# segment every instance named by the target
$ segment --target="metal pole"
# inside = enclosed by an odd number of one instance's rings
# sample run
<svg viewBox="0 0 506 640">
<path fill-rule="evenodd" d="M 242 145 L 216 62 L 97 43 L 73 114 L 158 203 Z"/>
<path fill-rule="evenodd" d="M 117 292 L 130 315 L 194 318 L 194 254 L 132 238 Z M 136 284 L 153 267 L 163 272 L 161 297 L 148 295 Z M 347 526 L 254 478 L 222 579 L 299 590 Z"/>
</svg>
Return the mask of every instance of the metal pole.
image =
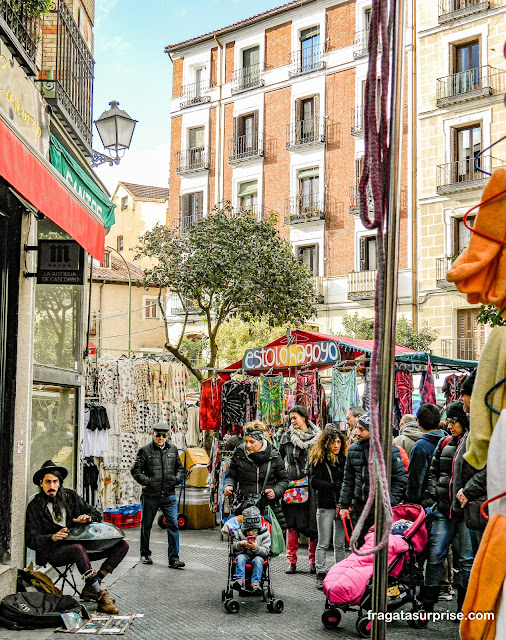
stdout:
<svg viewBox="0 0 506 640">
<path fill-rule="evenodd" d="M 390 152 L 389 208 L 386 218 L 385 238 L 386 266 L 384 296 L 384 334 L 380 338 L 381 370 L 381 383 L 379 412 L 381 437 L 388 478 L 391 470 L 392 424 L 394 386 L 394 370 L 398 280 L 399 222 L 402 161 L 402 143 L 404 111 L 403 107 L 404 63 L 404 41 L 406 18 L 406 0 L 391 0 L 394 12 L 393 29 L 392 64 L 392 79 L 389 142 Z M 372 612 L 386 612 L 387 602 L 388 568 L 388 547 L 386 546 L 374 557 L 374 567 L 372 593 Z M 384 518 L 379 491 L 376 491 L 375 518 L 376 543 L 379 542 L 384 524 Z M 386 622 L 375 617 L 372 622 L 371 640 L 384 640 L 386 636 Z"/>
<path fill-rule="evenodd" d="M 123 261 L 127 269 L 128 275 L 128 356 L 130 359 L 131 351 L 131 290 L 132 292 L 131 274 L 129 266 L 127 262 L 121 253 L 116 249 L 112 247 L 108 246 L 106 248 L 113 251 L 118 254 Z"/>
</svg>

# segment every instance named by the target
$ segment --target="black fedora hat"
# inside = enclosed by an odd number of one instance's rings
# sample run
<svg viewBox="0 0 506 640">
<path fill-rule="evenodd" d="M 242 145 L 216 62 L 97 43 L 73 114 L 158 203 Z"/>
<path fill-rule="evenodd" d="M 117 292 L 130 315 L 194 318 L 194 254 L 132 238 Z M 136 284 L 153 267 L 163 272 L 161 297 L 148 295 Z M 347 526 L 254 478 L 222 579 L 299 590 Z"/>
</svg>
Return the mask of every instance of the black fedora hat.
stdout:
<svg viewBox="0 0 506 640">
<path fill-rule="evenodd" d="M 33 478 L 33 482 L 36 486 L 40 486 L 40 481 L 44 478 L 45 474 L 50 473 L 58 472 L 61 476 L 63 481 L 67 477 L 68 473 L 67 469 L 63 467 L 56 465 L 52 460 L 48 460 L 43 463 L 40 469 L 34 473 Z"/>
</svg>

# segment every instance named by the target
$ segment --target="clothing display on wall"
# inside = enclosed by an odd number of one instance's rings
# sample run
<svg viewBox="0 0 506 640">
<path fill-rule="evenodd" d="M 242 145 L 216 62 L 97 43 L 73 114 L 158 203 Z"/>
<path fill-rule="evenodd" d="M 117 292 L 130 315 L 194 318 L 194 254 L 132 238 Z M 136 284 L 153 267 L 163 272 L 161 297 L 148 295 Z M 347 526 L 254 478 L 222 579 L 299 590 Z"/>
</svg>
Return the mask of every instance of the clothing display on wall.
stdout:
<svg viewBox="0 0 506 640">
<path fill-rule="evenodd" d="M 282 374 L 274 376 L 267 376 L 261 375 L 258 383 L 259 405 L 259 419 L 268 426 L 277 427 L 283 424 L 285 403 L 284 382 Z"/>
</svg>

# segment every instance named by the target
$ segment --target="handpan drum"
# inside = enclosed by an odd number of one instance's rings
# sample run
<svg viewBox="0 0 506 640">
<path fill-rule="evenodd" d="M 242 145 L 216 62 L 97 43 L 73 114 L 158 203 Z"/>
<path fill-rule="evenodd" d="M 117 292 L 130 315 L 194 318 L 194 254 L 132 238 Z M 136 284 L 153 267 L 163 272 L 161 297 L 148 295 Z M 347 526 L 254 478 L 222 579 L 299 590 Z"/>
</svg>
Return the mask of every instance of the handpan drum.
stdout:
<svg viewBox="0 0 506 640">
<path fill-rule="evenodd" d="M 124 532 L 111 523 L 105 522 L 93 522 L 89 523 L 81 524 L 76 523 L 76 525 L 69 528 L 68 535 L 63 542 L 80 543 L 89 551 L 99 552 L 108 550 L 124 538 Z"/>
</svg>

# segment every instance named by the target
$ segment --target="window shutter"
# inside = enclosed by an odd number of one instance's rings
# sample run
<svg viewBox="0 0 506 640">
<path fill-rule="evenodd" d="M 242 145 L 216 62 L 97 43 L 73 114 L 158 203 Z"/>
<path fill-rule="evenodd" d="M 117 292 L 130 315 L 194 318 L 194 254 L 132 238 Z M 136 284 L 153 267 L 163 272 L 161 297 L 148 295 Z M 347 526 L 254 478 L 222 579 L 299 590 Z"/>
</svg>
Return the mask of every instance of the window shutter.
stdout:
<svg viewBox="0 0 506 640">
<path fill-rule="evenodd" d="M 237 157 L 238 153 L 239 143 L 238 138 L 239 134 L 238 127 L 239 123 L 238 122 L 239 118 L 235 117 L 233 120 L 233 157 Z"/>
<path fill-rule="evenodd" d="M 452 255 L 458 255 L 460 251 L 459 240 L 459 218 L 451 218 L 451 247 Z"/>
<path fill-rule="evenodd" d="M 360 264 L 359 269 L 361 271 L 367 271 L 367 238 L 361 237 L 359 240 L 359 260 Z"/>
<path fill-rule="evenodd" d="M 255 150 L 259 150 L 258 140 L 259 118 L 259 114 L 256 110 L 253 114 L 253 146 Z"/>
<path fill-rule="evenodd" d="M 183 233 L 187 233 L 189 228 L 189 194 L 185 194 L 180 197 L 180 228 Z"/>
<path fill-rule="evenodd" d="M 203 215 L 203 192 L 198 192 L 196 195 L 196 220 L 198 220 L 202 219 Z"/>
<path fill-rule="evenodd" d="M 362 156 L 355 160 L 355 185 L 357 190 L 358 190 L 362 173 L 363 171 L 364 157 Z"/>
</svg>

